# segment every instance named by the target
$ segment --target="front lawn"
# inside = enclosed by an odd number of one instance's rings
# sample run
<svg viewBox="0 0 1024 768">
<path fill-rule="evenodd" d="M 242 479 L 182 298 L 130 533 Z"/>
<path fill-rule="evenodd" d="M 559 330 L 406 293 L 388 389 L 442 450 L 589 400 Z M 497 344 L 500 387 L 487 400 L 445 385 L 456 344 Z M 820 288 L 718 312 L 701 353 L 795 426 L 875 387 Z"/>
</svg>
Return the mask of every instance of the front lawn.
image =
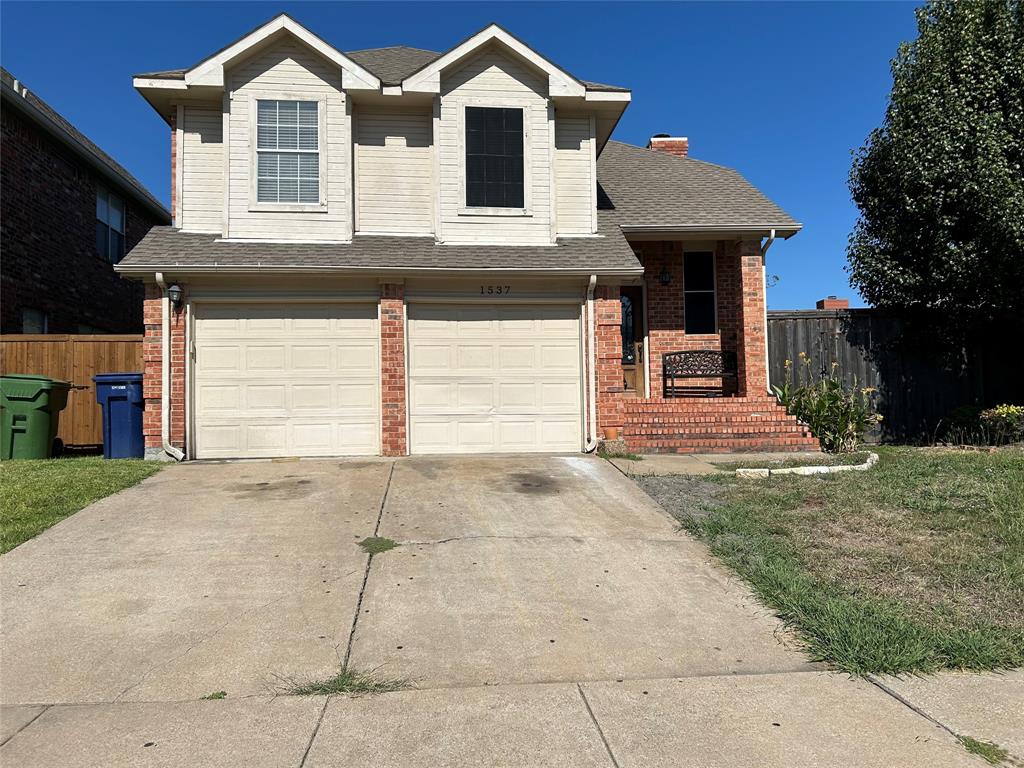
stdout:
<svg viewBox="0 0 1024 768">
<path fill-rule="evenodd" d="M 993 453 L 907 448 L 879 448 L 880 462 L 868 472 L 742 481 L 727 475 L 704 477 L 640 477 L 636 480 L 689 530 L 708 543 L 715 554 L 746 578 L 762 599 L 799 632 L 810 655 L 853 674 L 923 672 L 946 668 L 993 669 L 1024 665 L 1024 450 L 1006 449 Z"/>
<path fill-rule="evenodd" d="M 158 471 L 159 463 L 140 460 L 105 460 L 95 457 L 46 460 L 21 460 L 0 462 L 0 553 L 6 552 L 95 501 L 135 484 Z"/>
</svg>

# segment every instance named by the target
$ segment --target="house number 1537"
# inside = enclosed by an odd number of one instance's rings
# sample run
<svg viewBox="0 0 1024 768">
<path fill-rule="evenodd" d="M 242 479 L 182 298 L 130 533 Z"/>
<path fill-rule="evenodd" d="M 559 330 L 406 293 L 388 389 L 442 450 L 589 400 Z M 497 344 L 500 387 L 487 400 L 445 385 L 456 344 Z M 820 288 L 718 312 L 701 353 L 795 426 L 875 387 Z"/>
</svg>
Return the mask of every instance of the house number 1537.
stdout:
<svg viewBox="0 0 1024 768">
<path fill-rule="evenodd" d="M 480 285 L 480 295 L 504 295 L 509 294 L 511 289 L 509 285 Z"/>
</svg>

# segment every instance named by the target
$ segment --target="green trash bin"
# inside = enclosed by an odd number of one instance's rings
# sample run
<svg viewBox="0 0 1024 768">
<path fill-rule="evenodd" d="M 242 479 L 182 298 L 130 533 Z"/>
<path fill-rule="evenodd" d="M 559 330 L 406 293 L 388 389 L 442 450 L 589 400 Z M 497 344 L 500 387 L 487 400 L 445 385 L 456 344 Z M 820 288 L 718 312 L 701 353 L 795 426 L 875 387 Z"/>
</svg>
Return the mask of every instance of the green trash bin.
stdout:
<svg viewBox="0 0 1024 768">
<path fill-rule="evenodd" d="M 45 459 L 51 457 L 58 426 L 60 411 L 65 408 L 71 383 L 35 375 L 9 374 L 0 378 L 0 459 Z"/>
</svg>

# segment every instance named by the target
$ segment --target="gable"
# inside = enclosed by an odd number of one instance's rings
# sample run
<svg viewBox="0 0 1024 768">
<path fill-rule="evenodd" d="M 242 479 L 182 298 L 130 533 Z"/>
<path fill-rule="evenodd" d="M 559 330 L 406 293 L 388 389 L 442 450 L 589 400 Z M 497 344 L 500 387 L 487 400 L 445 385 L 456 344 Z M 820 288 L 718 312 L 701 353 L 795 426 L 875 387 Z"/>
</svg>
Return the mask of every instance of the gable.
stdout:
<svg viewBox="0 0 1024 768">
<path fill-rule="evenodd" d="M 490 100 L 499 101 L 503 98 L 547 97 L 548 86 L 547 79 L 526 63 L 495 45 L 490 45 L 450 70 L 443 73 L 440 82 L 442 97 L 457 91 L 464 94 L 474 92 Z"/>
</svg>

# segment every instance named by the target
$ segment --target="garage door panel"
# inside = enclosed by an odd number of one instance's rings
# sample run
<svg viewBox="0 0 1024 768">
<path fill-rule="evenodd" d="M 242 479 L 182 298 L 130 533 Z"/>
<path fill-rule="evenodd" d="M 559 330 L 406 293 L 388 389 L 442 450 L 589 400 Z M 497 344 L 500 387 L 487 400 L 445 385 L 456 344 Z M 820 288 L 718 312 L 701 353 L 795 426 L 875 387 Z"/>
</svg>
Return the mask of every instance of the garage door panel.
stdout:
<svg viewBox="0 0 1024 768">
<path fill-rule="evenodd" d="M 196 455 L 201 458 L 375 454 L 379 452 L 379 347 L 375 305 L 265 303 L 261 304 L 204 304 L 197 306 L 195 391 Z"/>
<path fill-rule="evenodd" d="M 544 451 L 578 451 L 581 444 L 581 391 L 578 306 L 473 306 L 412 304 L 409 308 L 409 418 L 410 450 L 414 453 L 456 453 Z"/>
</svg>

